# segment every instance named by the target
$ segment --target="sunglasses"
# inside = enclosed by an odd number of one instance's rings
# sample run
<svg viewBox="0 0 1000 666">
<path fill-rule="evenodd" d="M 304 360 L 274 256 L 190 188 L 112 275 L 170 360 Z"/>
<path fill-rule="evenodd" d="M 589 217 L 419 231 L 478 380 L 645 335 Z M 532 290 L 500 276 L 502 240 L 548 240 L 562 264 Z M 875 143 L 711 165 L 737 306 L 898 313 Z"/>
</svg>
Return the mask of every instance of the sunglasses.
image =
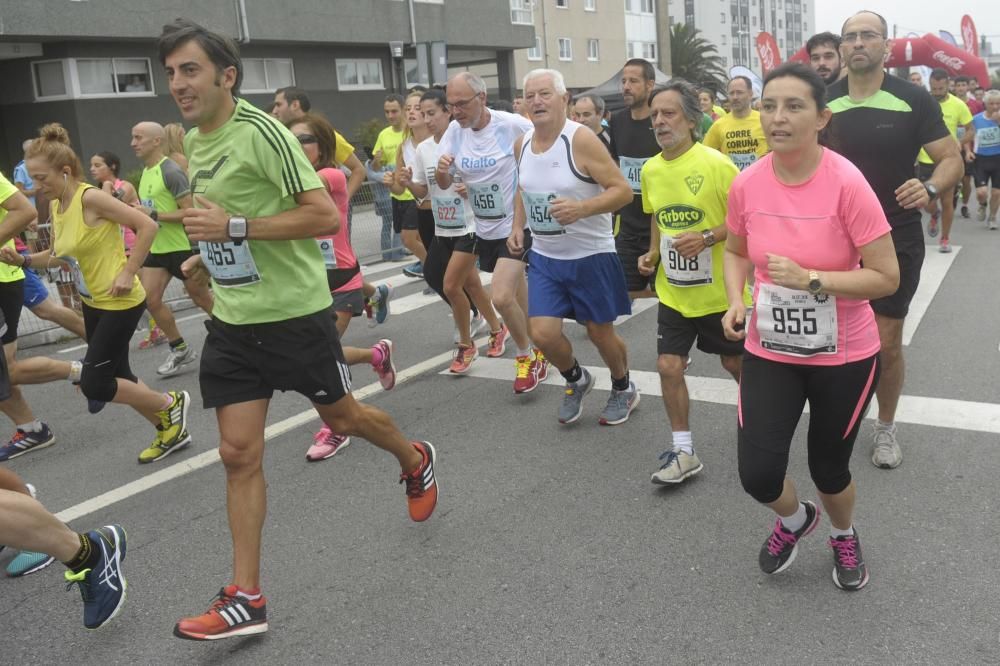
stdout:
<svg viewBox="0 0 1000 666">
<path fill-rule="evenodd" d="M 299 143 L 305 145 L 305 144 L 318 143 L 318 138 L 311 134 L 301 134 L 296 136 L 297 140 L 298 138 Z"/>
</svg>

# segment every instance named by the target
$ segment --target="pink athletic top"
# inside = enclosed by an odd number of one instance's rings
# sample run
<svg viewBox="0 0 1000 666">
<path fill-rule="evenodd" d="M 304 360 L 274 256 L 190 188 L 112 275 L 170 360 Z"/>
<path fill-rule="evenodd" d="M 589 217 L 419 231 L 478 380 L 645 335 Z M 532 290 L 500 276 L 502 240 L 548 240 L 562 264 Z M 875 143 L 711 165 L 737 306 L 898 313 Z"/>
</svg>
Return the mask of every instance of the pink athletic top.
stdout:
<svg viewBox="0 0 1000 666">
<path fill-rule="evenodd" d="M 349 202 L 347 190 L 347 179 L 343 172 L 338 169 L 327 167 L 317 172 L 326 185 L 328 191 L 337 207 L 341 223 L 339 231 L 334 235 L 317 236 L 318 239 L 332 239 L 334 243 L 334 251 L 338 270 L 350 269 L 358 265 L 358 261 L 350 243 L 350 232 L 348 218 L 348 210 Z M 363 288 L 363 276 L 359 270 L 351 280 L 341 287 L 334 291 L 338 292 L 346 292 Z"/>
<path fill-rule="evenodd" d="M 746 238 L 749 257 L 755 267 L 754 312 L 747 325 L 746 350 L 754 355 L 780 362 L 813 365 L 839 365 L 868 358 L 881 349 L 873 312 L 867 301 L 787 289 L 774 285 L 767 271 L 767 253 L 788 257 L 804 268 L 821 271 L 846 271 L 860 268 L 859 248 L 891 232 L 880 203 L 860 171 L 849 160 L 826 148 L 815 174 L 805 184 L 789 185 L 780 182 L 773 172 L 773 154 L 769 154 L 738 175 L 730 188 L 727 221 L 728 232 Z"/>
<path fill-rule="evenodd" d="M 127 255 L 133 247 L 136 240 L 136 233 L 130 228 L 122 225 L 123 240 Z M 115 190 L 121 189 L 125 181 L 121 179 L 116 179 L 113 184 Z"/>
</svg>

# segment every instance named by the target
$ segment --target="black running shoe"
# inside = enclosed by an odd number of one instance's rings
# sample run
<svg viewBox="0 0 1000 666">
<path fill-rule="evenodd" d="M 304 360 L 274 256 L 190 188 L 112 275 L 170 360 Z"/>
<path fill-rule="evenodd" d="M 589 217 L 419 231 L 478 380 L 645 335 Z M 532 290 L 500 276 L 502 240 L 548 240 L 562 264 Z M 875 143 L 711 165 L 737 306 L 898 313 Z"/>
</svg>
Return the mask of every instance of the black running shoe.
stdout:
<svg viewBox="0 0 1000 666">
<path fill-rule="evenodd" d="M 811 501 L 803 501 L 806 512 L 806 521 L 802 528 L 794 532 L 787 530 L 782 524 L 780 518 L 776 519 L 775 525 L 770 535 L 761 548 L 759 555 L 759 566 L 764 573 L 775 574 L 785 570 L 795 559 L 799 539 L 811 533 L 819 523 L 821 510 Z"/>
<path fill-rule="evenodd" d="M 869 576 L 862 555 L 859 539 L 855 528 L 853 536 L 846 536 L 830 537 L 829 544 L 833 550 L 834 560 L 833 581 L 838 588 L 847 591 L 854 591 L 862 588 L 869 582 Z"/>
</svg>

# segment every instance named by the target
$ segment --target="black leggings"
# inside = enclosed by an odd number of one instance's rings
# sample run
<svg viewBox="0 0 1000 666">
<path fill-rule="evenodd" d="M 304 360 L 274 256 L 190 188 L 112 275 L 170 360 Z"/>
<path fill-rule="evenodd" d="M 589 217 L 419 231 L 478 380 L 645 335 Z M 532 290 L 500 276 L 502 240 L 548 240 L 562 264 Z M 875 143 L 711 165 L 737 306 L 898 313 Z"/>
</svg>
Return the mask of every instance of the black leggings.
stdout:
<svg viewBox="0 0 1000 666">
<path fill-rule="evenodd" d="M 851 481 L 849 462 L 862 419 L 875 391 L 880 373 L 879 353 L 863 360 L 836 366 L 816 366 L 771 361 L 746 352 L 744 356 L 739 392 L 738 417 L 738 458 L 740 478 L 745 491 L 761 503 L 775 502 L 782 493 L 793 435 L 807 400 L 811 409 L 808 434 L 808 463 L 811 476 L 818 490 L 825 494 L 836 494 L 844 490 Z"/>
<path fill-rule="evenodd" d="M 429 251 L 435 238 L 435 224 L 432 210 L 428 209 L 423 209 L 417 208 L 418 232 L 425 250 Z"/>
<path fill-rule="evenodd" d="M 128 360 L 129 348 L 132 335 L 146 308 L 144 300 L 141 304 L 125 310 L 105 310 L 92 307 L 84 303 L 82 307 L 88 344 L 88 350 L 84 359 L 80 387 L 87 399 L 110 402 L 114 399 L 118 389 L 118 378 L 137 383 L 138 379 L 131 371 Z"/>
<path fill-rule="evenodd" d="M 454 238 L 435 237 L 427 249 L 427 256 L 423 266 L 424 278 L 428 285 L 450 306 L 450 302 L 444 292 L 444 279 L 453 251 Z M 466 291 L 473 315 L 478 315 L 479 311 Z"/>
</svg>

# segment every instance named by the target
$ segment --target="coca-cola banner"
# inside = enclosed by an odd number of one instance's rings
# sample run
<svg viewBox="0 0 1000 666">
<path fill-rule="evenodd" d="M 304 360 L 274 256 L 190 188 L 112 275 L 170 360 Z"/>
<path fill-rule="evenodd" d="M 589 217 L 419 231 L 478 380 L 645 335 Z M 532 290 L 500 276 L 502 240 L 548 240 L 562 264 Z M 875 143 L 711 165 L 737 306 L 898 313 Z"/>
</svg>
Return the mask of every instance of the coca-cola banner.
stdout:
<svg viewBox="0 0 1000 666">
<path fill-rule="evenodd" d="M 765 75 L 782 63 L 776 40 L 769 32 L 761 32 L 757 34 L 756 43 L 756 49 L 761 65 L 762 73 Z"/>
<path fill-rule="evenodd" d="M 985 88 L 989 87 L 990 81 L 986 64 L 982 59 L 947 42 L 936 35 L 929 33 L 919 38 L 905 38 L 893 40 L 890 55 L 886 62 L 886 67 L 906 67 L 911 66 L 941 67 L 948 71 L 951 76 L 972 76 Z"/>
<path fill-rule="evenodd" d="M 964 46 L 966 51 L 978 57 L 979 51 L 978 34 L 974 23 L 972 19 L 969 15 L 963 15 L 961 22 L 961 29 Z"/>
</svg>

